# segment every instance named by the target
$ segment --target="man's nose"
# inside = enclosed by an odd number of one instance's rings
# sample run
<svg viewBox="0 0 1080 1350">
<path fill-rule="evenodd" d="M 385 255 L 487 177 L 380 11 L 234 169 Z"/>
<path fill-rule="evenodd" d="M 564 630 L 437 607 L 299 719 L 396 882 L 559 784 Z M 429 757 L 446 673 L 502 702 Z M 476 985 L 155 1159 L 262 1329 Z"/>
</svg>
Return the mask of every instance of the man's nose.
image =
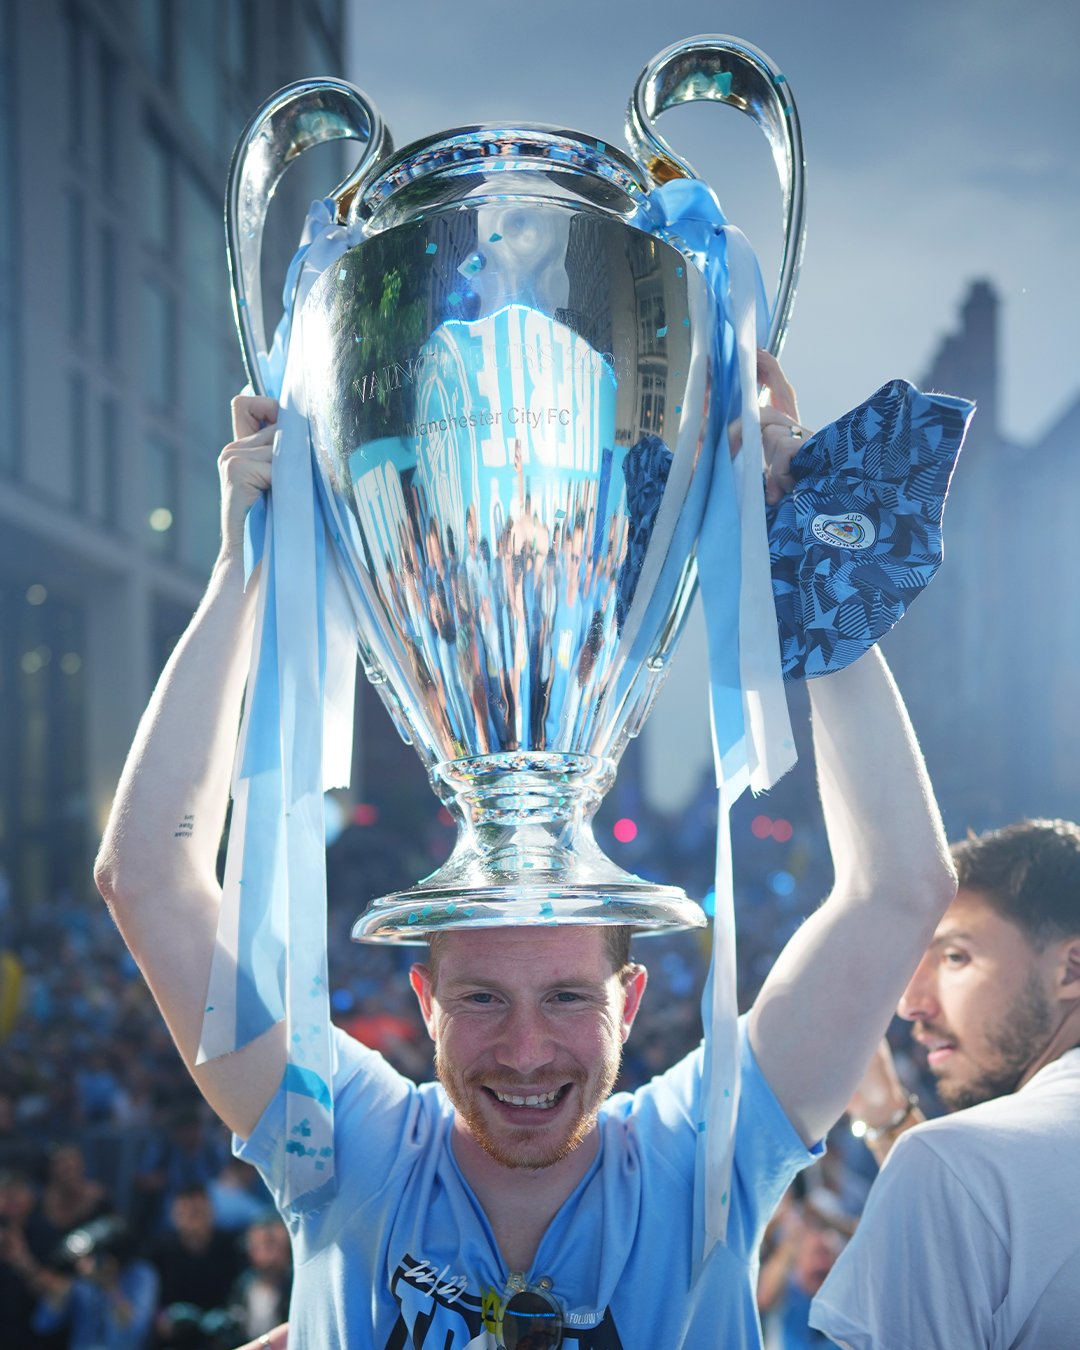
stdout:
<svg viewBox="0 0 1080 1350">
<path fill-rule="evenodd" d="M 494 1050 L 496 1061 L 525 1079 L 551 1062 L 555 1054 L 555 1045 L 544 1017 L 539 1009 L 520 1004 L 512 1008 L 508 1017 L 504 1019 Z"/>
<path fill-rule="evenodd" d="M 900 998 L 897 1007 L 897 1014 L 906 1020 L 928 1022 L 934 1021 L 939 1011 L 936 987 L 936 980 L 930 958 L 924 956 Z"/>
</svg>

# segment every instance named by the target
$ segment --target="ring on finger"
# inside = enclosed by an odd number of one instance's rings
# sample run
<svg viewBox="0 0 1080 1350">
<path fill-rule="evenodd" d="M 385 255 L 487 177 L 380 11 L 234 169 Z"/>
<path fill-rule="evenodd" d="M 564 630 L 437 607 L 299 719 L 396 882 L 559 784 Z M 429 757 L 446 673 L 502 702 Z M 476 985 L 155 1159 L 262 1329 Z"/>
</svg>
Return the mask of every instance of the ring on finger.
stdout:
<svg viewBox="0 0 1080 1350">
<path fill-rule="evenodd" d="M 790 438 L 798 440 L 804 439 L 806 433 L 804 428 L 797 424 L 794 424 L 788 427 L 788 433 Z"/>
</svg>

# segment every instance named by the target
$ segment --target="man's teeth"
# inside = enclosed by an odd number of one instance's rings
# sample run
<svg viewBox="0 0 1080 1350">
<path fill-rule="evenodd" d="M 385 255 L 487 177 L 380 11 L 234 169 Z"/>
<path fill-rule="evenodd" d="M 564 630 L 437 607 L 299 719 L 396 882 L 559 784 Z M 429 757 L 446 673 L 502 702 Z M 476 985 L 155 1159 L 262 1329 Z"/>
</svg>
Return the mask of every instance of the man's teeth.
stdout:
<svg viewBox="0 0 1080 1350">
<path fill-rule="evenodd" d="M 561 1090 L 557 1089 L 545 1094 L 521 1096 L 506 1094 L 493 1090 L 498 1100 L 510 1105 L 535 1107 L 542 1109 L 549 1109 L 555 1105 Z"/>
</svg>

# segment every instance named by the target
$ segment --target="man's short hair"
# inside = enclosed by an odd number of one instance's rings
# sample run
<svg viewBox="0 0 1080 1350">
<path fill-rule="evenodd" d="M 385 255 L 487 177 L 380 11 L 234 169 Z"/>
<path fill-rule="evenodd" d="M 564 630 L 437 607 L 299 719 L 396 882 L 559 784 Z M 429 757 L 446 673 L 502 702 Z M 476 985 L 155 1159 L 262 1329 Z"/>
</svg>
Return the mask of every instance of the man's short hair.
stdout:
<svg viewBox="0 0 1080 1350">
<path fill-rule="evenodd" d="M 601 925 L 604 945 L 615 973 L 624 981 L 631 964 L 630 955 L 630 944 L 633 932 L 629 925 Z M 447 936 L 447 930 L 430 934 L 428 964 L 431 974 L 432 986 L 435 982 L 440 952 L 441 941 Z"/>
<path fill-rule="evenodd" d="M 210 1201 L 209 1189 L 205 1183 L 197 1181 L 190 1181 L 176 1188 L 171 1198 L 175 1199 L 201 1198 Z"/>
<path fill-rule="evenodd" d="M 1068 821 L 1034 819 L 1021 822 L 977 836 L 973 834 L 951 847 L 960 887 L 980 893 L 998 914 L 1018 926 L 1036 949 L 1042 949 L 1051 943 L 1080 934 L 1080 825 Z"/>
</svg>

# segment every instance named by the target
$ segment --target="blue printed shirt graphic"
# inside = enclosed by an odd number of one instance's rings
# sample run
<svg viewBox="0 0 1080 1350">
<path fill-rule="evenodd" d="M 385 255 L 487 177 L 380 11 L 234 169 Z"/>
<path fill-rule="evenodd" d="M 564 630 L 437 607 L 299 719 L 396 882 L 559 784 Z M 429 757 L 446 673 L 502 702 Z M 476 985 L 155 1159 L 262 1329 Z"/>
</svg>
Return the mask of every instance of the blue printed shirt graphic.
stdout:
<svg viewBox="0 0 1080 1350">
<path fill-rule="evenodd" d="M 755 1299 L 757 1250 L 764 1226 L 795 1173 L 821 1152 L 805 1148 L 760 1072 L 740 1024 L 742 1071 L 727 1246 L 716 1246 L 696 1274 L 694 1263 L 702 1238 L 693 1225 L 694 1161 L 703 1055 L 700 1048 L 637 1092 L 618 1094 L 604 1104 L 599 1121 L 601 1141 L 596 1160 L 547 1228 L 527 1278 L 532 1284 L 547 1276 L 564 1318 L 563 1350 L 679 1350 L 683 1347 L 759 1348 L 761 1339 Z M 483 1210 L 457 1166 L 452 1147 L 453 1108 L 438 1084 L 414 1085 L 376 1054 L 338 1032 L 334 1088 L 338 1189 L 335 1199 L 308 1215 L 282 1211 L 292 1234 L 296 1270 L 290 1319 L 290 1350 L 495 1350 L 492 1327 L 510 1275 Z M 283 1195 L 284 1094 L 278 1093 L 247 1142 L 236 1141 L 236 1153 L 259 1168 L 276 1197 Z"/>
</svg>

